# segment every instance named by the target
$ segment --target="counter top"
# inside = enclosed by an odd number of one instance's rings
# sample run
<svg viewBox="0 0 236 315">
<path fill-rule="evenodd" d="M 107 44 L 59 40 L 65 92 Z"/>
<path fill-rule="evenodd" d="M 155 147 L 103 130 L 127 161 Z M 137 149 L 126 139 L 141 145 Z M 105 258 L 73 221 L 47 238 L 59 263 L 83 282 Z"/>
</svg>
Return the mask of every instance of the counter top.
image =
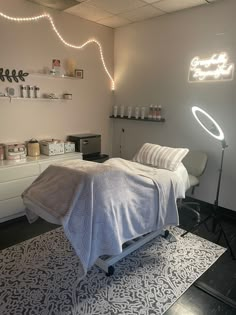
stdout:
<svg viewBox="0 0 236 315">
<path fill-rule="evenodd" d="M 0 168 L 3 167 L 8 167 L 21 165 L 31 163 L 41 162 L 45 162 L 55 160 L 59 160 L 64 158 L 69 159 L 70 157 L 73 158 L 76 156 L 82 155 L 82 153 L 78 152 L 75 152 L 71 153 L 66 153 L 58 155 L 49 156 L 45 155 L 41 155 L 37 157 L 33 157 L 27 156 L 26 159 L 18 160 L 1 160 L 0 163 Z"/>
</svg>

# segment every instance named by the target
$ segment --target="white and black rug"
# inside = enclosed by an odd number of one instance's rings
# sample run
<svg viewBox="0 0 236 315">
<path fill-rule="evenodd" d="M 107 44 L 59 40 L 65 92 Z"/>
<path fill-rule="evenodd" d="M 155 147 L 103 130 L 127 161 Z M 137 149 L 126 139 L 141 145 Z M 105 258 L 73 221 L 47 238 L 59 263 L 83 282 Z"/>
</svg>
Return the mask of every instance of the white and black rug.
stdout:
<svg viewBox="0 0 236 315">
<path fill-rule="evenodd" d="M 64 235 L 62 228 L 59 228 L 6 249 L 0 252 L 0 315 L 12 314 L 43 315 L 139 315 L 161 315 L 185 292 L 196 279 L 200 276 L 224 253 L 225 249 L 217 245 L 189 233 L 185 238 L 180 238 L 181 230 L 177 228 L 171 228 L 172 233 L 179 239 L 173 244 L 161 237 L 158 237 L 122 260 L 115 265 L 115 273 L 112 277 L 108 277 L 98 267 L 94 266 L 83 280 L 79 281 L 78 276 L 79 260 Z"/>
</svg>

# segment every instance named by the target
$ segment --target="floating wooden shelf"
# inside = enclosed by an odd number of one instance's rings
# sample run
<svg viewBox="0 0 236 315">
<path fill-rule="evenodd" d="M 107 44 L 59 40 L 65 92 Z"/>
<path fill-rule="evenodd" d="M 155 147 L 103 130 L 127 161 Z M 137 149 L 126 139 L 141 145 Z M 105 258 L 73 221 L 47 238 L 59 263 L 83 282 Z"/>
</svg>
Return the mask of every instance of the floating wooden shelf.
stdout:
<svg viewBox="0 0 236 315">
<path fill-rule="evenodd" d="M 120 117 L 121 116 L 116 116 L 116 117 L 112 115 L 112 116 L 109 117 L 115 119 L 131 120 L 140 121 L 155 122 L 165 122 L 165 118 L 157 119 L 152 119 L 146 118 L 142 119 L 140 118 L 136 119 L 136 118 L 132 116 L 131 118 L 128 118 L 128 116 Z"/>
</svg>

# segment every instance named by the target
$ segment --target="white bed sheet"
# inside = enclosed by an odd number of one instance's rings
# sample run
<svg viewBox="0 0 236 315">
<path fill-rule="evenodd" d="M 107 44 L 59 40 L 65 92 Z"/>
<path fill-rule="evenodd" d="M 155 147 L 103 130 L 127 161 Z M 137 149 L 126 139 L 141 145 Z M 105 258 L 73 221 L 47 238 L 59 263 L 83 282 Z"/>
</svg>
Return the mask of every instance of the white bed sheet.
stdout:
<svg viewBox="0 0 236 315">
<path fill-rule="evenodd" d="M 39 216 L 50 222 L 62 224 L 66 235 L 79 257 L 83 267 L 83 277 L 100 255 L 119 255 L 122 251 L 122 244 L 126 241 L 147 233 L 163 228 L 168 225 L 178 225 L 178 213 L 176 203 L 176 198 L 183 198 L 189 185 L 187 172 L 182 164 L 175 172 L 154 168 L 118 158 L 113 158 L 102 164 L 79 160 L 67 161 L 51 166 L 40 175 L 36 180 L 23 194 L 23 200 L 27 208 L 27 217 L 32 221 Z"/>
<path fill-rule="evenodd" d="M 162 177 L 164 178 L 167 173 L 169 177 L 169 175 L 173 174 L 177 178 L 177 182 L 175 182 L 175 186 L 174 186 L 176 198 L 185 198 L 185 193 L 189 188 L 190 186 L 188 173 L 183 163 L 180 163 L 178 167 L 175 171 L 169 171 L 165 169 L 158 169 L 158 168 L 124 159 L 120 158 L 112 158 L 103 163 L 109 165 L 113 165 L 122 169 L 125 171 L 129 171 L 135 174 L 145 176 L 151 179 L 152 181 L 153 176 Z"/>
</svg>

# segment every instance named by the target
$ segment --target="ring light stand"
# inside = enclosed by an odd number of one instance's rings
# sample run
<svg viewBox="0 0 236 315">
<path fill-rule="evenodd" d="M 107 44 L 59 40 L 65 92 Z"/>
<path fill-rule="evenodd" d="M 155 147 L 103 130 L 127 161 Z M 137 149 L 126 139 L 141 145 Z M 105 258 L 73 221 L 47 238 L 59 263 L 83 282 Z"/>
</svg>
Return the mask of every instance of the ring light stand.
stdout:
<svg viewBox="0 0 236 315">
<path fill-rule="evenodd" d="M 224 154 L 225 148 L 229 147 L 228 146 L 225 141 L 224 134 L 222 130 L 218 124 L 210 115 L 200 108 L 196 106 L 192 107 L 192 112 L 194 116 L 198 122 L 208 134 L 220 141 L 222 145 L 221 160 L 219 172 L 218 182 L 217 186 L 216 197 L 214 204 L 212 213 L 203 220 L 201 221 L 190 230 L 182 234 L 184 237 L 187 233 L 192 232 L 201 225 L 206 223 L 209 219 L 213 218 L 213 232 L 215 232 L 217 226 L 219 226 L 219 235 L 217 240 L 217 244 L 218 243 L 222 235 L 223 235 L 226 242 L 228 248 L 233 259 L 234 260 L 236 259 L 232 249 L 229 241 L 223 227 L 220 219 L 220 215 L 218 214 L 219 204 L 219 197 L 221 181 L 223 166 Z M 197 112 L 199 112 L 209 119 L 218 132 L 218 135 L 214 134 L 211 130 L 207 129 L 205 125 L 202 123 L 197 115 Z"/>
</svg>

